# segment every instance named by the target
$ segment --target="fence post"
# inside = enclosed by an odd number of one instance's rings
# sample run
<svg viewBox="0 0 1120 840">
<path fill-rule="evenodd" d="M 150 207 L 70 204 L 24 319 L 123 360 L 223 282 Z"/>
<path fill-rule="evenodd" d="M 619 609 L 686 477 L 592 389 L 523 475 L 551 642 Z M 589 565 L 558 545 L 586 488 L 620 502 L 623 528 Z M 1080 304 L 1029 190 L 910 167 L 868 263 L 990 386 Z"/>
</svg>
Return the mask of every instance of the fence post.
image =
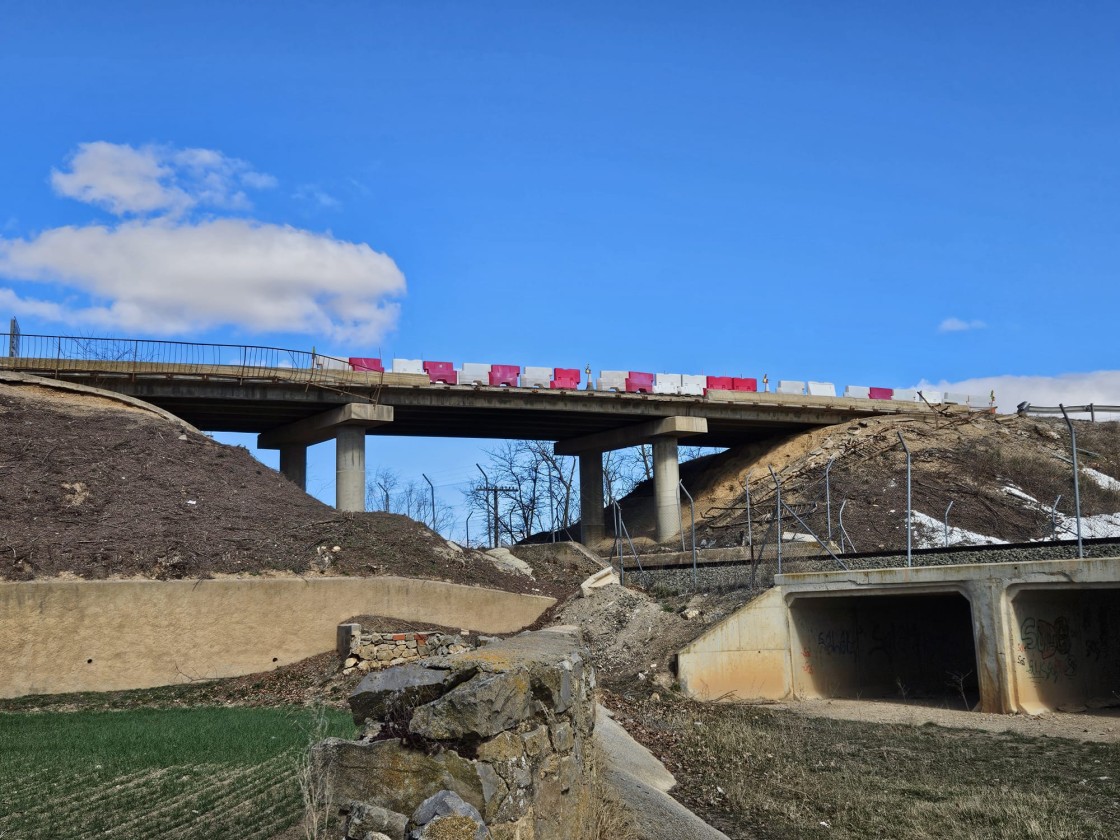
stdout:
<svg viewBox="0 0 1120 840">
<path fill-rule="evenodd" d="M 944 543 L 945 547 L 949 547 L 949 532 L 948 519 L 949 513 L 955 501 L 951 500 L 946 508 L 944 516 Z"/>
<path fill-rule="evenodd" d="M 1071 440 L 1073 475 L 1075 503 L 1075 516 L 1078 551 L 1078 558 L 1083 560 L 1083 552 L 1079 487 L 1079 470 L 1077 454 L 1076 432 L 1063 404 L 1058 404 L 1071 435 Z"/>
<path fill-rule="evenodd" d="M 781 514 L 781 486 L 780 481 L 772 466 L 767 466 L 770 472 L 774 481 L 776 489 L 777 558 L 777 570 L 778 574 L 782 574 L 782 537 Z"/>
<path fill-rule="evenodd" d="M 912 566 L 912 529 L 911 496 L 911 454 L 900 430 L 897 434 L 906 454 L 906 520 L 907 542 L 907 567 Z"/>
</svg>

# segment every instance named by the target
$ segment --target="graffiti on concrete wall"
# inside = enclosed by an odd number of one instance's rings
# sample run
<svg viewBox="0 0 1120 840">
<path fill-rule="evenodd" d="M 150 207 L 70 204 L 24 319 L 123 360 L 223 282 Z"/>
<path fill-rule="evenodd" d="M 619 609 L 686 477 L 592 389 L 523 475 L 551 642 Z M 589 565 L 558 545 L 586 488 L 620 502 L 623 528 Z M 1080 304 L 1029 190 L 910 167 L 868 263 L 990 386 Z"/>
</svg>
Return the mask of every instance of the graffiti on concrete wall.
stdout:
<svg viewBox="0 0 1120 840">
<path fill-rule="evenodd" d="M 1026 671 L 1032 680 L 1046 682 L 1057 682 L 1075 677 L 1077 673 L 1076 662 L 1072 654 L 1072 645 L 1068 619 L 1064 616 L 1057 617 L 1052 622 L 1029 615 L 1021 622 L 1017 661 Z"/>
</svg>

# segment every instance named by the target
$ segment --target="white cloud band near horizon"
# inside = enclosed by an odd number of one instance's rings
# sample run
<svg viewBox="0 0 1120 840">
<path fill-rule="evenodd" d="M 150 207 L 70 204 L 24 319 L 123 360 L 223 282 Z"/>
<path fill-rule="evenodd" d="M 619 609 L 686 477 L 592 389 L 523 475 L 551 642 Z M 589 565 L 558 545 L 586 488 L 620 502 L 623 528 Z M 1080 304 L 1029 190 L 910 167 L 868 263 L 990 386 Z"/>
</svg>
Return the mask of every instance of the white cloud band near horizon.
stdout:
<svg viewBox="0 0 1120 840">
<path fill-rule="evenodd" d="M 70 160 L 70 171 L 52 173 L 52 183 L 59 193 L 128 217 L 111 223 L 55 227 L 26 238 L 0 238 L 0 278 L 25 283 L 21 289 L 0 285 L 0 304 L 18 315 L 28 315 L 78 328 L 116 329 L 167 335 L 189 334 L 212 328 L 231 326 L 258 333 L 281 332 L 317 335 L 336 342 L 376 342 L 394 327 L 400 311 L 396 299 L 406 292 L 405 278 L 393 260 L 366 244 L 340 240 L 328 234 L 236 217 L 189 218 L 188 211 L 205 206 L 230 211 L 248 208 L 246 189 L 274 186 L 276 180 L 214 150 L 119 146 L 105 142 L 82 144 Z M 42 296 L 31 290 L 39 285 L 53 287 Z"/>
<path fill-rule="evenodd" d="M 997 404 L 1001 413 L 1013 412 L 1019 403 L 1028 402 L 1038 406 L 1079 405 L 1120 405 L 1120 369 L 1089 372 L 1073 372 L 1052 376 L 1008 375 L 981 377 L 950 382 L 946 380 L 934 382 L 922 380 L 915 388 L 985 396 L 994 390 Z"/>
</svg>

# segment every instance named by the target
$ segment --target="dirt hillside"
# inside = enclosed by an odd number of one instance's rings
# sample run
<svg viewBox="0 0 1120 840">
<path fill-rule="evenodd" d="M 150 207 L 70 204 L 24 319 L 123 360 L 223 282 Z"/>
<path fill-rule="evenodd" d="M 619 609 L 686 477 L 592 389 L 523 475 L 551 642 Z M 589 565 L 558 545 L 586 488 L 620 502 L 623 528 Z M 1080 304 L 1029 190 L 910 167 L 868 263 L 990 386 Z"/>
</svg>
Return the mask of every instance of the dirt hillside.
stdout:
<svg viewBox="0 0 1120 840">
<path fill-rule="evenodd" d="M 44 381 L 34 384 L 5 381 L 0 383 L 0 579 L 20 580 L 71 575 L 93 579 L 119 577 L 200 578 L 223 574 L 267 574 L 402 575 L 559 596 L 567 594 L 590 572 L 584 568 L 539 569 L 535 579 L 501 571 L 481 552 L 465 550 L 406 517 L 386 513 L 343 514 L 307 495 L 276 472 L 257 462 L 245 448 L 225 446 L 170 418 L 106 396 L 76 393 Z"/>
<path fill-rule="evenodd" d="M 825 537 L 831 527 L 834 543 L 840 542 L 839 511 L 844 501 L 843 525 L 852 545 L 861 551 L 905 548 L 906 457 L 897 435 L 901 432 L 912 454 L 911 481 L 917 545 L 942 546 L 944 513 L 950 502 L 950 544 L 1017 542 L 1049 538 L 1053 524 L 1050 508 L 1060 494 L 1056 529 L 1061 539 L 1073 536 L 1074 499 L 1069 435 L 1064 421 L 977 413 L 931 413 L 927 416 L 869 418 L 792 436 L 774 442 L 740 447 L 682 464 L 681 476 L 696 501 L 697 542 L 715 547 L 746 544 L 746 487 L 749 479 L 752 530 L 756 544 L 765 539 L 775 511 L 775 485 L 768 468 L 772 466 L 782 483 L 783 499 L 803 521 L 783 512 L 783 532 L 811 530 Z M 1118 536 L 1120 527 L 1120 423 L 1076 421 L 1084 536 Z M 648 537 L 654 531 L 652 482 L 645 482 L 622 502 L 629 533 Z M 825 468 L 834 458 L 826 498 Z M 687 501 L 683 517 L 688 528 Z"/>
</svg>

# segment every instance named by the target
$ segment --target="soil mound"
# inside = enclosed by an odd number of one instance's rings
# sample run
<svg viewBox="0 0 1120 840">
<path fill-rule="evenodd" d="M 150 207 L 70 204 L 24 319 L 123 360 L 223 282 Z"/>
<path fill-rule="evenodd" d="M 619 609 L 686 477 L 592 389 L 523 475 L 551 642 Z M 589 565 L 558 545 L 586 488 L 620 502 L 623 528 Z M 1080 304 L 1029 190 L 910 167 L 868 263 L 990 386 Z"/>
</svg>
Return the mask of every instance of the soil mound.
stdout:
<svg viewBox="0 0 1120 840">
<path fill-rule="evenodd" d="M 681 464 L 681 478 L 696 501 L 697 543 L 703 547 L 747 545 L 747 489 L 749 484 L 753 545 L 774 541 L 775 486 L 770 467 L 782 483 L 782 499 L 794 512 L 782 511 L 783 534 L 811 531 L 839 547 L 844 534 L 846 550 L 871 551 L 905 549 L 906 463 L 900 432 L 911 452 L 911 487 L 916 547 L 943 545 L 945 511 L 951 502 L 949 543 L 961 545 L 1049 539 L 1053 530 L 1061 540 L 1074 536 L 1074 495 L 1069 434 L 1064 421 L 1007 415 L 930 412 L 928 416 L 884 417 L 863 419 L 734 449 Z M 1120 536 L 1120 423 L 1076 421 L 1084 536 Z M 645 482 L 622 502 L 626 525 L 632 535 L 650 536 L 655 526 L 652 482 Z M 687 500 L 682 511 L 686 533 L 690 524 Z M 828 486 L 823 476 L 831 459 Z M 1055 517 L 1052 504 L 1061 495 Z M 843 530 L 838 516 L 843 503 Z"/>
<path fill-rule="evenodd" d="M 0 579 L 20 580 L 71 575 L 92 579 L 117 577 L 200 578 L 223 574 L 265 574 L 396 575 L 443 580 L 522 592 L 562 596 L 571 590 L 572 581 L 551 579 L 544 567 L 534 579 L 500 571 L 480 552 L 466 550 L 404 516 L 382 513 L 352 514 L 338 512 L 304 493 L 281 475 L 256 461 L 246 449 L 219 444 L 188 426 L 138 405 L 90 392 L 80 393 L 28 378 L 21 382 L 0 381 L 0 475 L 4 501 L 0 508 Z"/>
</svg>

